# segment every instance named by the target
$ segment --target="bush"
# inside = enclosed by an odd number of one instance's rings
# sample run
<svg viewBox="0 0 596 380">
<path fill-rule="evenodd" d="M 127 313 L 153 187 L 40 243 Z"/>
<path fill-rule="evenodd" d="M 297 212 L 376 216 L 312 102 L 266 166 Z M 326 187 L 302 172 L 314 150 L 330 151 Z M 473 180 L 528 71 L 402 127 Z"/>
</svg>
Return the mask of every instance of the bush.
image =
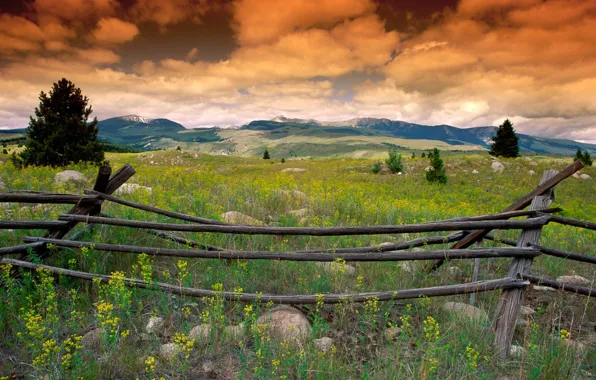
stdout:
<svg viewBox="0 0 596 380">
<path fill-rule="evenodd" d="M 2 152 L 2 154 L 8 154 L 8 151 L 5 149 L 3 149 Z"/>
<path fill-rule="evenodd" d="M 378 174 L 381 171 L 382 167 L 382 163 L 378 161 L 378 162 L 375 163 L 371 169 L 371 170 L 374 174 Z"/>
<path fill-rule="evenodd" d="M 404 166 L 402 162 L 402 158 L 401 154 L 399 154 L 397 150 L 393 148 L 389 150 L 389 158 L 385 161 L 386 165 L 391 171 L 393 173 L 403 172 L 404 170 Z"/>
<path fill-rule="evenodd" d="M 270 156 L 268 150 L 266 149 L 263 155 L 263 159 L 270 159 Z"/>
<path fill-rule="evenodd" d="M 582 154 L 582 148 L 578 148 L 578 149 L 574 157 L 574 160 L 578 160 L 582 162 L 585 166 L 592 166 L 593 164 L 590 153 L 586 150 L 584 150 Z"/>
<path fill-rule="evenodd" d="M 430 170 L 426 172 L 426 179 L 432 183 L 437 182 L 443 184 L 447 184 L 447 179 L 446 172 L 443 161 L 440 156 L 440 152 L 436 147 L 431 153 L 433 154 L 429 153 L 431 166 Z"/>
<path fill-rule="evenodd" d="M 281 161 L 281 163 L 285 163 L 285 158 L 282 158 Z"/>
</svg>

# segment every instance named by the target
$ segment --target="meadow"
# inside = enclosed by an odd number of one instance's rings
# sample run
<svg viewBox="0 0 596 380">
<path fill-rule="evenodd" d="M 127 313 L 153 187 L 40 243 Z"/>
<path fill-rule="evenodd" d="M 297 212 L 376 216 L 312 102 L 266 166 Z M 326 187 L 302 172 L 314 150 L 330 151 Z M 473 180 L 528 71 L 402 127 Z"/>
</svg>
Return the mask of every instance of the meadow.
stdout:
<svg viewBox="0 0 596 380">
<path fill-rule="evenodd" d="M 46 264 L 116 276 L 109 285 L 63 277 L 55 279 L 43 271 L 21 272 L 14 278 L 8 265 L 0 268 L 0 379 L 27 377 L 53 379 L 87 378 L 162 379 L 200 378 L 373 379 L 421 378 L 488 379 L 590 379 L 596 375 L 596 304 L 593 299 L 555 291 L 530 290 L 525 305 L 535 310 L 516 331 L 513 344 L 522 347 L 516 355 L 501 360 L 492 344 L 494 334 L 489 320 L 469 319 L 442 310 L 446 301 L 468 302 L 469 296 L 452 296 L 401 301 L 301 306 L 313 329 L 305 343 L 298 345 L 269 338 L 254 321 L 274 305 L 223 301 L 220 297 L 200 299 L 123 286 L 122 276 L 205 289 L 286 294 L 313 294 L 393 290 L 471 281 L 473 260 L 455 260 L 428 275 L 422 268 L 423 263 L 347 263 L 356 269 L 352 274 L 341 261 L 334 272 L 313 263 L 284 261 L 191 259 L 183 260 L 82 249 L 54 249 Z M 536 156 L 503 161 L 505 172 L 493 172 L 488 154 L 458 154 L 444 157 L 448 176 L 448 185 L 427 184 L 424 174 L 428 159 L 405 159 L 406 170 L 402 176 L 372 174 L 373 160 L 348 158 L 289 160 L 212 156 L 190 152 L 161 151 L 130 154 L 106 154 L 114 170 L 128 162 L 138 171 L 128 182 L 152 188 L 152 192 L 139 190 L 123 198 L 166 209 L 219 220 L 226 211 L 237 211 L 274 226 L 334 226 L 418 223 L 449 218 L 496 213 L 535 187 L 544 169 L 560 170 L 571 163 L 571 158 Z M 200 233 L 180 233 L 186 238 L 225 248 L 280 251 L 353 247 L 408 240 L 429 234 L 331 237 L 249 236 Z M 8 161 L 0 166 L 0 177 L 9 189 L 78 193 L 92 186 L 98 168 L 78 164 L 70 168 L 86 174 L 87 184 L 55 185 L 53 176 L 62 169 L 38 168 L 16 169 Z M 563 208 L 561 215 L 588 221 L 596 221 L 596 180 L 569 178 L 557 186 L 554 206 Z M 553 224 L 544 227 L 539 244 L 591 256 L 596 250 L 596 232 Z M 180 247 L 131 228 L 102 226 L 82 237 L 84 241 L 163 247 Z M 534 261 L 532 273 L 549 278 L 576 273 L 596 283 L 595 267 L 544 255 Z M 65 205 L 46 206 L 15 205 L 0 208 L 0 219 L 53 219 L 70 208 Z M 102 211 L 121 218 L 168 222 L 172 219 L 106 202 Z M 482 259 L 479 279 L 504 278 L 511 259 Z M 24 236 L 40 236 L 42 231 L 0 231 L 0 247 L 20 244 Z M 475 304 L 493 317 L 500 291 L 479 293 Z M 95 328 L 103 329 L 98 347 L 85 349 L 80 338 Z M 159 355 L 160 345 L 176 342 L 181 352 L 167 361 Z M 194 340 L 188 336 L 193 327 L 206 323 L 213 327 L 208 337 Z M 156 332 L 145 331 L 150 317 L 162 317 L 165 324 Z M 333 338 L 332 348 L 323 352 L 313 341 L 323 337 Z M 229 336 L 227 326 L 242 325 L 247 333 Z M 519 232 L 498 232 L 498 236 L 517 239 Z M 596 179 L 595 167 L 581 170 Z M 303 168 L 305 172 L 281 172 L 287 168 Z M 484 246 L 499 245 L 485 240 Z"/>
</svg>

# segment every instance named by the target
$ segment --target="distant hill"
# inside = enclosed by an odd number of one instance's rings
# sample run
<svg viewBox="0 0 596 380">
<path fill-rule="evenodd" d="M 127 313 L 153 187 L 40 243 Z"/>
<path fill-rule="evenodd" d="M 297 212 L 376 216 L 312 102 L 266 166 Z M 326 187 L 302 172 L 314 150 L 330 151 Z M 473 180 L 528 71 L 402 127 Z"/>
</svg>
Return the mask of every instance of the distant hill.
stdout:
<svg viewBox="0 0 596 380">
<path fill-rule="evenodd" d="M 241 126 L 230 126 L 199 129 L 186 129 L 183 125 L 164 118 L 152 119 L 136 115 L 128 115 L 99 121 L 99 138 L 111 144 L 116 144 L 118 150 L 174 149 L 179 146 L 184 149 L 213 154 L 260 156 L 266 148 L 275 157 L 311 157 L 332 156 L 371 157 L 385 154 L 388 147 L 396 147 L 407 150 L 423 150 L 435 147 L 447 151 L 487 151 L 497 128 L 492 126 L 469 128 L 465 129 L 446 125 L 431 126 L 379 118 L 354 118 L 349 120 L 328 122 L 311 119 L 287 118 L 281 115 L 270 120 L 255 120 Z M 550 139 L 518 133 L 521 152 L 527 154 L 551 154 L 571 156 L 579 147 L 596 155 L 596 145 L 561 139 Z M 0 130 L 0 141 L 22 138 L 25 129 L 15 130 Z"/>
</svg>

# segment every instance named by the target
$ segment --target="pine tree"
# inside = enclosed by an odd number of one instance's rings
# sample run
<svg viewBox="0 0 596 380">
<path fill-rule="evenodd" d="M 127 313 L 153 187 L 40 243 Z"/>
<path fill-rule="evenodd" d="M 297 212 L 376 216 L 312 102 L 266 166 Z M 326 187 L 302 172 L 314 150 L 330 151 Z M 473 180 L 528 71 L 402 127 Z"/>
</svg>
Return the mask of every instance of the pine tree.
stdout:
<svg viewBox="0 0 596 380">
<path fill-rule="evenodd" d="M 415 152 L 412 152 L 412 154 L 411 158 L 414 159 L 416 158 Z"/>
<path fill-rule="evenodd" d="M 19 155 L 13 155 L 12 159 L 15 164 L 26 166 L 30 165 L 39 166 L 65 166 L 72 163 L 89 162 L 100 164 L 104 161 L 104 155 L 103 144 L 97 140 L 98 131 L 96 118 L 89 124 L 88 119 L 92 111 L 92 107 L 88 105 L 88 98 L 82 95 L 81 90 L 65 78 L 54 84 L 48 95 L 42 91 L 39 96 L 40 104 L 35 109 L 36 118 L 31 117 L 26 133 L 27 137 L 25 148 Z"/>
<path fill-rule="evenodd" d="M 391 148 L 393 149 L 389 149 L 389 158 L 385 161 L 386 165 L 391 171 L 393 173 L 403 172 L 404 168 L 402 161 L 402 156 L 398 153 L 397 149 Z"/>
<path fill-rule="evenodd" d="M 498 129 L 495 136 L 492 138 L 493 142 L 489 155 L 511 158 L 519 157 L 518 138 L 514 131 L 512 123 L 507 119 Z"/>
<path fill-rule="evenodd" d="M 266 149 L 263 155 L 263 159 L 270 159 L 270 156 L 268 150 Z"/>
<path fill-rule="evenodd" d="M 447 184 L 447 179 L 446 172 L 443 161 L 440 156 L 440 152 L 437 148 L 433 148 L 435 149 L 429 154 L 431 166 L 432 168 L 426 172 L 426 179 L 432 183 L 437 182 L 443 184 Z"/>
<path fill-rule="evenodd" d="M 425 152 L 422 152 L 421 157 L 422 158 L 426 158 L 426 156 Z"/>
<path fill-rule="evenodd" d="M 575 161 L 579 160 L 583 162 L 582 160 L 583 158 L 582 149 L 578 147 L 578 148 L 576 152 L 574 157 L 574 161 Z"/>
<path fill-rule="evenodd" d="M 583 162 L 585 166 L 592 166 L 593 164 L 591 157 L 591 156 L 587 150 L 584 150 L 584 152 L 582 156 L 582 162 Z"/>
</svg>

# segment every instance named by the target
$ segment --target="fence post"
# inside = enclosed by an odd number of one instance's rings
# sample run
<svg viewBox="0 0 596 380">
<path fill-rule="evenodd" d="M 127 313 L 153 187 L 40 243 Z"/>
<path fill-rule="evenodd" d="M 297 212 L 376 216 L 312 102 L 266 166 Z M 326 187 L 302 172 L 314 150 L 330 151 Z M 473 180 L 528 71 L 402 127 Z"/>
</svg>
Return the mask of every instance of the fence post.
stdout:
<svg viewBox="0 0 596 380">
<path fill-rule="evenodd" d="M 495 344 L 499 351 L 501 357 L 508 357 L 518 316 L 525 294 L 525 287 L 516 289 L 507 289 L 502 292 L 497 309 L 494 323 L 495 331 Z M 531 267 L 533 258 L 513 258 L 507 277 L 516 278 L 521 274 L 528 273 Z M 542 227 L 533 229 L 523 230 L 517 243 L 517 247 L 525 247 L 537 243 Z M 534 197 L 530 206 L 530 210 L 534 210 L 548 207 L 554 199 L 554 190 L 552 188 L 542 195 Z M 553 170 L 548 170 L 543 173 L 539 186 L 556 176 L 557 172 Z"/>
</svg>

